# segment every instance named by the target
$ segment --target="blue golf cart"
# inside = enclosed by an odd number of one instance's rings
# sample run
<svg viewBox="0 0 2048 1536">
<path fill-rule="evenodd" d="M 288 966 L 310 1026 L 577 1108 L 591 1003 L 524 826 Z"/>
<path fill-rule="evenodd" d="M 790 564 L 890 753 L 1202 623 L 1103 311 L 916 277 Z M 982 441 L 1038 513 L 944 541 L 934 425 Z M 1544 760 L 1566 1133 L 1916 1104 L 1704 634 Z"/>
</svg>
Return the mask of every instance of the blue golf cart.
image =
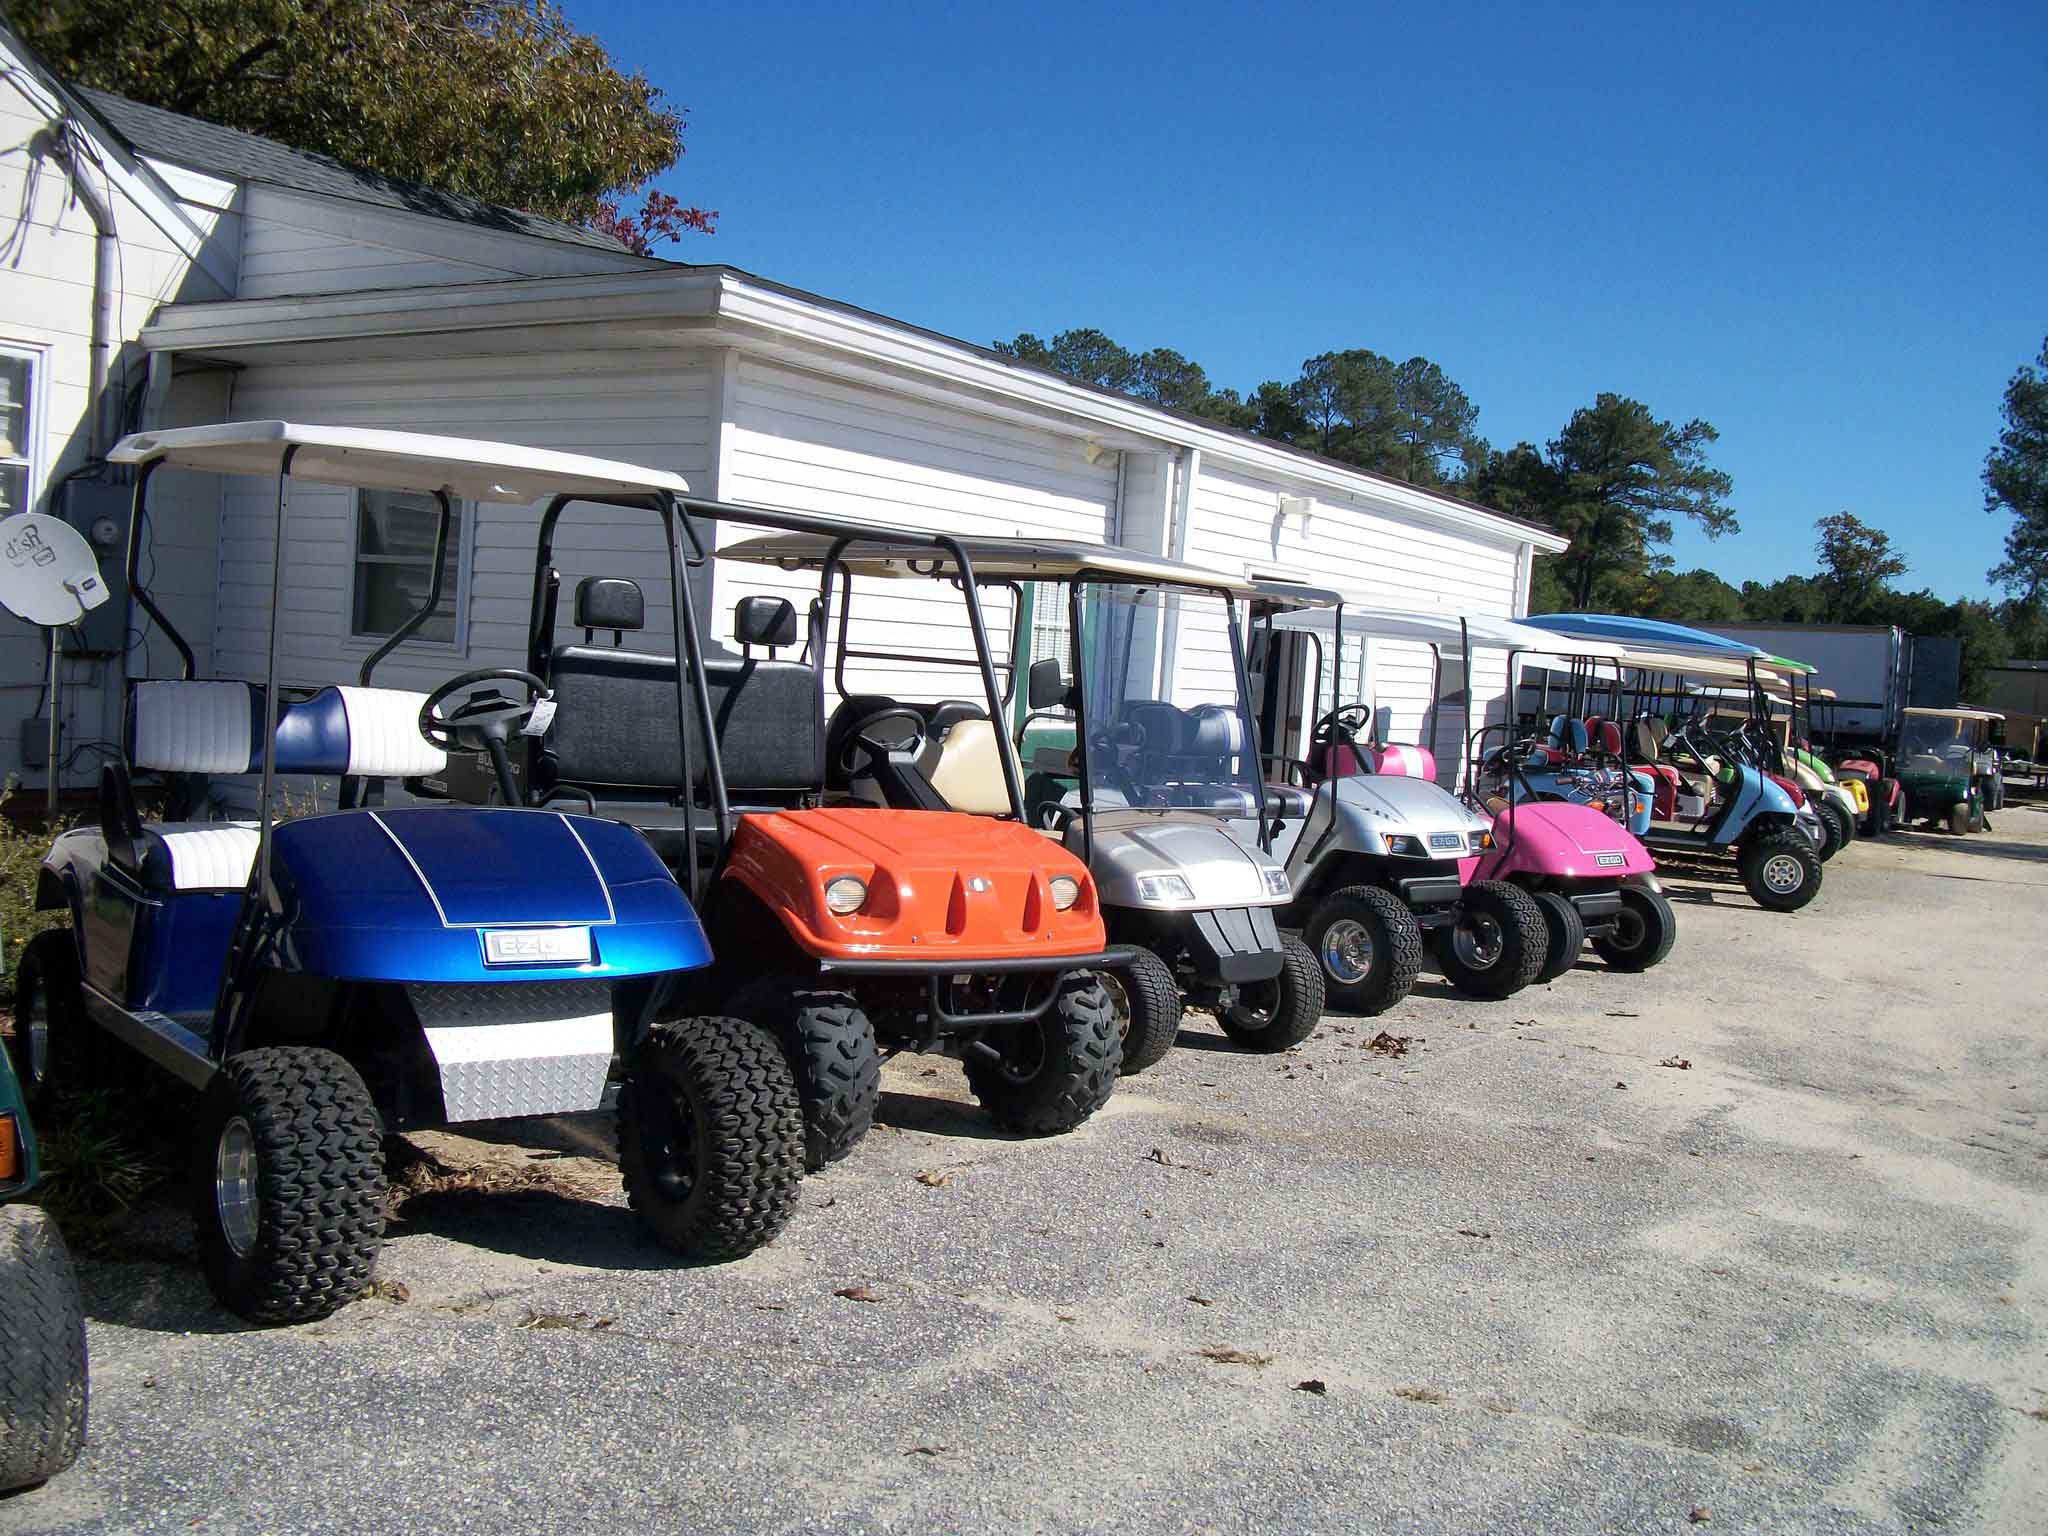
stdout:
<svg viewBox="0 0 2048 1536">
<path fill-rule="evenodd" d="M 102 770 L 96 818 L 56 839 L 42 866 L 37 904 L 71 916 L 24 950 L 17 991 L 32 1092 L 67 1076 L 91 1078 L 110 1047 L 128 1050 L 200 1092 L 192 1202 L 205 1274 L 223 1303 L 255 1321 L 321 1318 L 362 1292 L 370 1280 L 385 1222 L 384 1133 L 463 1122 L 618 1107 L 622 1166 L 633 1211 L 649 1234 L 691 1260 L 736 1258 L 772 1238 L 791 1216 L 803 1163 L 803 1127 L 794 1078 L 774 1038 L 740 1019 L 686 1014 L 676 1001 L 681 981 L 712 958 L 692 904 L 643 839 L 618 822 L 553 809 L 385 803 L 388 780 L 445 772 L 452 755 L 504 763 L 509 743 L 545 725 L 551 702 L 539 680 L 505 668 L 464 672 L 425 694 L 376 686 L 373 672 L 437 607 L 453 506 L 599 501 L 654 512 L 667 530 L 674 573 L 683 570 L 679 477 L 628 465 L 478 441 L 264 421 L 130 435 L 110 455 L 136 470 L 127 587 L 183 660 L 180 677 L 131 684 L 122 757 Z M 288 691 L 277 679 L 292 488 L 302 483 L 430 493 L 439 507 L 430 589 L 419 609 L 363 662 L 353 684 Z M 138 577 L 136 545 L 153 476 L 166 467 L 275 480 L 271 607 L 265 681 L 196 679 L 192 649 Z M 281 820 L 277 794 L 287 774 L 339 782 L 339 809 Z M 195 806 L 222 798 L 249 804 L 251 820 L 191 820 Z M 153 774 L 171 818 L 143 820 L 135 778 Z M 516 700 L 492 684 L 525 684 Z"/>
</svg>

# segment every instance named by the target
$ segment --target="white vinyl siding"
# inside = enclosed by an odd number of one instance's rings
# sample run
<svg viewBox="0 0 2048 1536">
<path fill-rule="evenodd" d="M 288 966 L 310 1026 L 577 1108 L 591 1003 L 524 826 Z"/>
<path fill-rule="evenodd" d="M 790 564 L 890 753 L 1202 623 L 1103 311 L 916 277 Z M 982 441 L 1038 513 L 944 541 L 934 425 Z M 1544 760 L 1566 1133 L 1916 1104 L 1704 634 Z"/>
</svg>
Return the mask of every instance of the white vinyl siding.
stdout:
<svg viewBox="0 0 2048 1536">
<path fill-rule="evenodd" d="M 33 410 L 27 440 L 14 445 L 24 465 L 27 505 L 53 512 L 54 489 L 85 462 L 88 450 L 95 235 L 94 223 L 74 194 L 69 173 L 52 154 L 33 155 L 28 146 L 53 125 L 54 99 L 0 46 L 0 60 L 13 67 L 0 86 L 0 143 L 14 148 L 0 159 L 0 205 L 9 211 L 0 284 L 0 344 L 36 359 Z M 189 256 L 167 228 L 203 246 L 207 267 L 231 275 L 240 228 L 235 213 L 152 195 L 148 182 L 122 175 L 112 146 L 93 146 L 115 175 L 86 164 L 86 172 L 112 204 L 118 241 L 112 333 L 114 386 L 136 385 L 142 376 L 135 337 L 160 305 L 227 298 L 219 282 Z M 175 486 L 152 521 L 145 564 L 177 620 L 198 619 L 201 658 L 213 580 L 213 505 L 205 504 L 196 541 Z M 119 738 L 122 699 L 120 663 L 74 657 L 64 662 L 64 751 L 68 757 L 85 742 L 111 743 Z M 48 665 L 47 645 L 38 630 L 0 614 L 0 689 L 7 701 L 0 710 L 0 774 L 20 767 L 15 720 L 33 708 Z M 84 751 L 65 774 L 66 785 L 85 786 L 96 777 L 98 757 Z M 139 608 L 130 619 L 131 637 L 148 629 Z M 102 555 L 104 573 L 114 576 L 119 557 Z M 151 648 L 161 664 L 171 653 L 159 640 Z M 199 609 L 185 599 L 196 591 L 207 594 Z M 139 671 L 143 658 L 139 649 L 129 665 Z"/>
<path fill-rule="evenodd" d="M 1080 438 L 977 416 L 965 404 L 953 408 L 742 356 L 731 399 L 721 499 L 787 507 L 936 531 L 1106 542 L 1117 502 L 1117 455 L 1103 452 L 1090 464 Z M 963 599 L 951 585 L 922 579 L 856 580 L 851 637 L 852 648 L 973 657 Z M 969 666 L 926 668 L 903 662 L 863 662 L 846 668 L 847 688 L 918 700 L 981 696 L 978 675 Z M 730 636 L 733 604 L 744 593 L 765 592 L 788 596 L 802 615 L 818 590 L 815 576 L 720 564 L 711 627 L 715 636 Z M 1014 610 L 1006 593 L 987 592 L 983 599 L 993 648 L 999 661 L 1007 658 Z M 828 709 L 837 696 L 828 683 Z"/>
<path fill-rule="evenodd" d="M 628 253 L 557 241 L 258 185 L 248 189 L 242 245 L 240 297 L 248 299 L 414 287 L 434 284 L 631 270 L 651 264 Z"/>
<path fill-rule="evenodd" d="M 1204 460 L 1195 486 L 1183 553 L 1188 561 L 1235 574 L 1289 574 L 1384 607 L 1434 609 L 1503 618 L 1515 616 L 1518 544 L 1495 543 L 1425 524 L 1394 508 L 1310 499 L 1309 511 L 1281 514 L 1280 497 L 1305 495 L 1299 488 L 1256 478 Z M 1454 783 L 1462 751 L 1465 710 L 1449 704 L 1438 711 L 1436 741 L 1422 742 L 1431 699 L 1431 654 L 1426 644 L 1381 640 L 1365 644 L 1366 696 L 1391 712 L 1388 741 L 1428 745 L 1437 757 L 1440 781 Z M 1176 660 L 1177 685 L 1188 693 L 1219 687 L 1230 660 L 1224 636 L 1182 629 Z M 1500 652 L 1481 652 L 1474 663 L 1473 725 L 1499 719 L 1505 706 L 1505 672 Z M 1357 664 L 1355 644 L 1347 644 L 1347 682 Z"/>
<path fill-rule="evenodd" d="M 276 365 L 251 369 L 236 383 L 232 414 L 242 418 L 270 417 L 491 438 L 674 470 L 696 486 L 709 480 L 708 371 L 704 361 L 674 352 L 548 353 L 372 362 Z M 352 680 L 374 641 L 351 639 L 353 496 L 345 489 L 298 484 L 293 490 L 284 602 L 291 619 L 280 634 L 280 678 L 310 686 Z M 461 667 L 524 667 L 540 506 L 489 505 L 473 509 L 467 636 Z M 648 629 L 627 640 L 641 649 L 671 650 L 671 593 L 659 523 L 650 512 L 582 505 L 569 508 L 559 525 L 554 558 L 563 575 L 559 633 L 568 633 L 576 582 L 584 575 L 629 576 L 643 584 Z M 222 499 L 216 663 L 221 676 L 263 675 L 271 569 L 274 486 L 241 479 L 228 482 Z M 379 665 L 375 681 L 390 686 L 429 689 L 454 671 L 448 647 L 407 644 Z"/>
</svg>

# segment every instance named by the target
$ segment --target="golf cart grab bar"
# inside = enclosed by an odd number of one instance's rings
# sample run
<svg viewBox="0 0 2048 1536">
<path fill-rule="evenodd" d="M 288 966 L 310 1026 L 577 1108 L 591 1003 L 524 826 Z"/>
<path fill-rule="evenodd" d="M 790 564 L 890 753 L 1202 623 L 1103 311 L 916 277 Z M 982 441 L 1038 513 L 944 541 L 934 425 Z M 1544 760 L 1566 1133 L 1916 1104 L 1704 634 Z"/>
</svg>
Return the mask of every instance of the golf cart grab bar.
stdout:
<svg viewBox="0 0 2048 1536">
<path fill-rule="evenodd" d="M 169 618 L 158 606 L 138 578 L 140 534 L 146 515 L 146 491 L 151 480 L 163 461 L 151 458 L 140 465 L 133 493 L 125 556 L 124 574 L 128 590 L 174 646 L 181 659 L 181 681 L 194 681 L 196 662 L 192 648 Z"/>
</svg>

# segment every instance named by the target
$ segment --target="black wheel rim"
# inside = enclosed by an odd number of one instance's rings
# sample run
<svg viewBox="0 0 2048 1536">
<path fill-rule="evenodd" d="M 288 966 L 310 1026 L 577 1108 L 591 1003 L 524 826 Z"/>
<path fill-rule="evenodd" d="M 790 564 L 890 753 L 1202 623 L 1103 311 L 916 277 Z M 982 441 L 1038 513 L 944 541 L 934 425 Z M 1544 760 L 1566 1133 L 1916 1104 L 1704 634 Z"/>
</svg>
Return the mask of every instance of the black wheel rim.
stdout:
<svg viewBox="0 0 2048 1536">
<path fill-rule="evenodd" d="M 1503 927 L 1497 919 L 1486 913 L 1473 913 L 1458 922 L 1452 932 L 1451 944 L 1460 962 L 1467 968 L 1474 971 L 1488 970 L 1499 963 L 1506 949 Z"/>
<path fill-rule="evenodd" d="M 988 1042 L 996 1052 L 998 1069 L 1006 1081 L 1020 1085 L 1034 1081 L 1044 1070 L 1047 1057 L 1046 1043 L 1040 1029 L 1030 1023 L 1005 1027 Z"/>
<path fill-rule="evenodd" d="M 1647 930 L 1647 926 L 1640 912 L 1630 905 L 1624 905 L 1616 919 L 1616 926 L 1608 942 L 1617 950 L 1632 952 L 1643 945 Z"/>
<path fill-rule="evenodd" d="M 679 1204 L 689 1200 L 697 1181 L 697 1116 L 686 1095 L 679 1090 L 658 1087 L 641 1093 L 647 1109 L 641 1132 L 642 1145 L 656 1191 L 663 1200 Z"/>
<path fill-rule="evenodd" d="M 23 1059 L 29 1086 L 40 1088 L 47 1079 L 49 1067 L 49 1015 L 47 991 L 38 977 L 27 990 L 27 996 L 18 1000 L 17 1028 L 23 1037 Z"/>
<path fill-rule="evenodd" d="M 1231 1021 L 1244 1029 L 1258 1031 L 1271 1027 L 1278 1017 L 1280 1006 L 1280 981 L 1276 979 L 1250 984 L 1240 989 L 1237 1003 L 1231 1009 Z"/>
</svg>

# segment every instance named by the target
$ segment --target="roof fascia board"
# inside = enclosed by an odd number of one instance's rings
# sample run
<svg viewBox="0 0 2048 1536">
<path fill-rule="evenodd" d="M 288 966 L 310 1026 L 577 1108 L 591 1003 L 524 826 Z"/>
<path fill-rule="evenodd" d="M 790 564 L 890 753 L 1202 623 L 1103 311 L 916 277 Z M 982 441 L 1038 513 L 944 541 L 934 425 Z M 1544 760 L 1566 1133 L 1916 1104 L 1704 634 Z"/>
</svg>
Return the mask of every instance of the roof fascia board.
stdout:
<svg viewBox="0 0 2048 1536">
<path fill-rule="evenodd" d="M 225 295 L 236 292 L 236 277 L 208 248 L 208 235 L 182 209 L 176 191 L 146 163 L 130 155 L 117 138 L 108 132 L 88 106 L 74 98 L 30 56 L 14 47 L 11 33 L 0 24 L 0 55 L 12 68 L 14 82 L 28 100 L 52 122 L 71 116 L 90 135 L 113 186 Z"/>
</svg>

